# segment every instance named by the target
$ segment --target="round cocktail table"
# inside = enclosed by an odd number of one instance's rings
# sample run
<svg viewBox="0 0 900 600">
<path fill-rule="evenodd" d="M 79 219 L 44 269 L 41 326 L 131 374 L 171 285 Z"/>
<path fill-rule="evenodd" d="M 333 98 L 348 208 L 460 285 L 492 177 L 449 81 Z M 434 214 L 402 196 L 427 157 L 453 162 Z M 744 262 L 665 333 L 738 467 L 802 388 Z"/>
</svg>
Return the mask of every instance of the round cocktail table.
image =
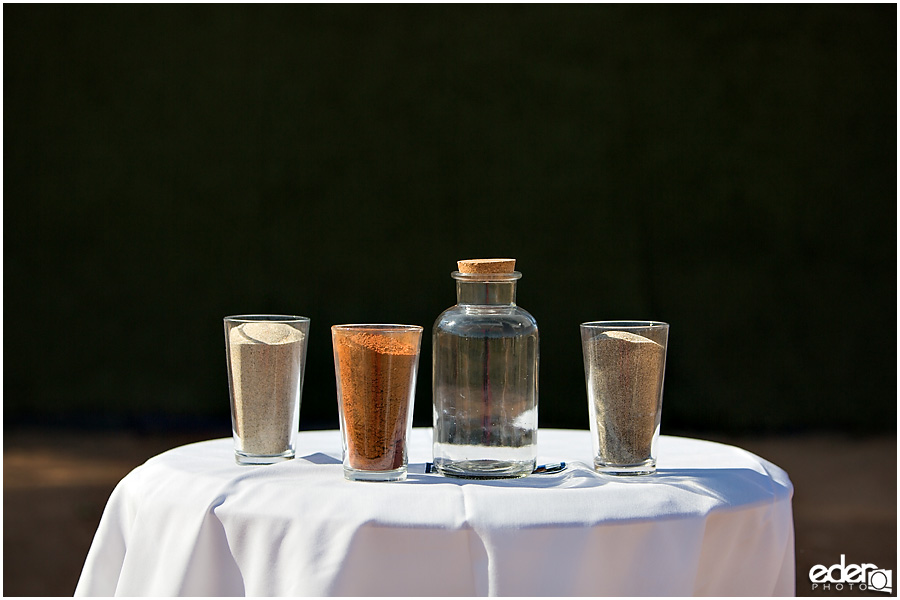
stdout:
<svg viewBox="0 0 900 600">
<path fill-rule="evenodd" d="M 340 433 L 334 430 L 300 432 L 297 459 L 268 466 L 235 465 L 232 439 L 212 440 L 179 447 L 152 458 L 125 477 L 111 494 L 86 561 L 75 595 L 229 596 L 331 595 L 386 596 L 514 595 L 519 596 L 795 595 L 792 485 L 784 470 L 740 448 L 696 439 L 660 436 L 656 475 L 621 477 L 598 474 L 592 468 L 589 431 L 540 429 L 539 462 L 566 461 L 565 471 L 511 480 L 477 481 L 452 479 L 425 472 L 425 463 L 431 460 L 431 428 L 414 428 L 410 443 L 409 480 L 395 483 L 349 482 L 342 476 Z"/>
</svg>

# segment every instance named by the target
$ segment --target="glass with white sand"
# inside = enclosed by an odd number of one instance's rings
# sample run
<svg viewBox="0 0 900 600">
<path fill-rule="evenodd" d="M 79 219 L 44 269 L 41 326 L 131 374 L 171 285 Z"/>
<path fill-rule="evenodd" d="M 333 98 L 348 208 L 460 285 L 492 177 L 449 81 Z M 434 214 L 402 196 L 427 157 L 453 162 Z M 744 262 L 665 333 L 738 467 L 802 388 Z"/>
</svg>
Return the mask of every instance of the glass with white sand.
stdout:
<svg viewBox="0 0 900 600">
<path fill-rule="evenodd" d="M 655 321 L 596 321 L 580 324 L 593 449 L 594 468 L 599 472 L 617 475 L 643 475 L 655 473 L 663 391 L 669 324 Z"/>
<path fill-rule="evenodd" d="M 235 456 L 237 464 L 250 465 L 270 464 L 294 458 L 299 424 L 299 415 L 310 320 L 306 317 L 285 315 L 238 315 L 224 318 L 227 365 Z"/>
</svg>

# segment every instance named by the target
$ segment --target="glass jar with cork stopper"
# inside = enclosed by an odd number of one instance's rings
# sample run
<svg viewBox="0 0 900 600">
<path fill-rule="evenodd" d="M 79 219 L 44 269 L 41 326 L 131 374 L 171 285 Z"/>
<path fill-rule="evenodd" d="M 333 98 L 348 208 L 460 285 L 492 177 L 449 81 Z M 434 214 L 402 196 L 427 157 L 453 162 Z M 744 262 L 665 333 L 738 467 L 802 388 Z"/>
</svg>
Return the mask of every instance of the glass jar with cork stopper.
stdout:
<svg viewBox="0 0 900 600">
<path fill-rule="evenodd" d="M 511 478 L 526 476 L 534 470 L 536 461 L 539 343 L 537 322 L 528 312 L 516 305 L 516 284 L 522 273 L 515 271 L 515 259 L 474 259 L 458 261 L 458 270 L 451 274 L 456 281 L 458 304 L 443 312 L 436 320 L 433 332 L 433 452 L 435 469 L 443 475 L 479 479 Z"/>
</svg>

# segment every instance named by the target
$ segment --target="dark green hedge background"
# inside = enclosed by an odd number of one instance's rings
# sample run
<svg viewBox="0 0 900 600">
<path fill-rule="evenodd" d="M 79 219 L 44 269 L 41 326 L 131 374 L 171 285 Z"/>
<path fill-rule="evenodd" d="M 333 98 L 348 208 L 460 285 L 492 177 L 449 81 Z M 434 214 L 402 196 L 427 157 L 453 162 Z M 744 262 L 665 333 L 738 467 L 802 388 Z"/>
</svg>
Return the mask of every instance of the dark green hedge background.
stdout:
<svg viewBox="0 0 900 600">
<path fill-rule="evenodd" d="M 895 431 L 897 399 L 896 5 L 352 6 L 5 5 L 4 13 L 4 425 L 87 425 L 140 428 L 229 427 L 222 316 L 250 312 L 294 313 L 312 317 L 301 428 L 337 427 L 330 326 L 342 322 L 397 322 L 430 325 L 456 298 L 450 272 L 459 258 L 509 256 L 519 259 L 519 303 L 535 315 L 541 330 L 540 413 L 542 427 L 588 427 L 578 323 L 598 319 L 658 319 L 671 323 L 663 431 Z M 417 425 L 430 424 L 431 344 L 425 340 L 415 411 Z"/>
</svg>

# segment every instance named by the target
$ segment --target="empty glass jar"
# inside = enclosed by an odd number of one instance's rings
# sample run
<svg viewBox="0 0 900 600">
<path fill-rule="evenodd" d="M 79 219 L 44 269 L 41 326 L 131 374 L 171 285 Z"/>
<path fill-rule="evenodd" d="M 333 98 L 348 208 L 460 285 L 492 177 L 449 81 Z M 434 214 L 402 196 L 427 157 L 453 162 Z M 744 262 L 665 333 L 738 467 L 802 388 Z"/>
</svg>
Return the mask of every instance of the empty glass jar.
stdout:
<svg viewBox="0 0 900 600">
<path fill-rule="evenodd" d="M 532 473 L 536 460 L 539 343 L 537 322 L 529 313 L 516 305 L 516 284 L 522 273 L 515 271 L 515 259 L 477 259 L 458 262 L 459 270 L 451 273 L 457 284 L 458 304 L 443 312 L 435 322 L 433 336 L 433 457 L 436 470 L 446 476 L 484 479 L 520 477 Z"/>
</svg>

